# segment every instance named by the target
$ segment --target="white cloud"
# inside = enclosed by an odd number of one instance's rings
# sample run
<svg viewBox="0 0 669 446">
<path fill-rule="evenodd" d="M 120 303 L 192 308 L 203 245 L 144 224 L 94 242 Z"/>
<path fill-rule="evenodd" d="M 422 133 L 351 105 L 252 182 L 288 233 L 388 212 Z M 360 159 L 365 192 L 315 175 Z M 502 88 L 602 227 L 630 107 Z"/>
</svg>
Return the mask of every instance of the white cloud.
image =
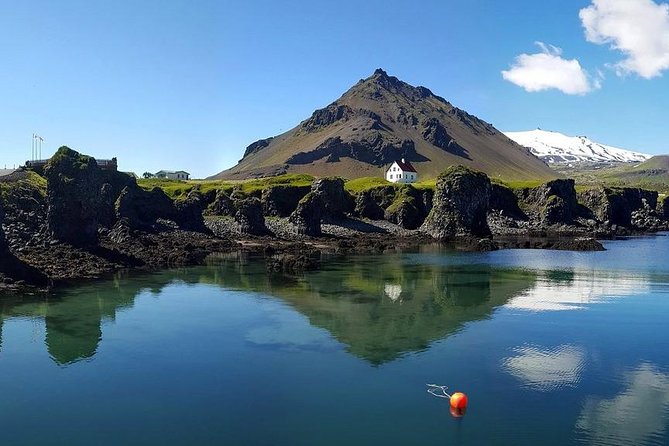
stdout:
<svg viewBox="0 0 669 446">
<path fill-rule="evenodd" d="M 661 372 L 653 364 L 643 363 L 626 377 L 627 387 L 623 392 L 609 399 L 597 399 L 593 397 L 587 399 L 576 425 L 577 430 L 585 434 L 588 444 L 627 445 L 636 445 L 654 443 L 665 436 L 668 418 L 669 400 L 669 376 Z"/>
<path fill-rule="evenodd" d="M 501 71 L 504 79 L 521 87 L 530 92 L 537 92 L 552 89 L 556 89 L 566 94 L 575 95 L 583 95 L 600 87 L 600 79 L 592 80 L 587 72 L 581 66 L 577 59 L 569 60 L 562 58 L 562 50 L 557 47 L 540 42 L 536 42 L 537 46 L 541 49 L 541 53 L 531 54 L 522 54 L 516 57 L 514 63 L 509 70 Z"/>
<path fill-rule="evenodd" d="M 579 348 L 569 345 L 563 345 L 553 349 L 544 349 L 528 346 L 515 349 L 516 355 L 503 360 L 502 367 L 507 372 L 521 380 L 526 386 L 536 391 L 547 392 L 560 389 L 564 387 L 575 387 L 581 379 L 581 372 L 585 363 L 585 353 Z"/>
<path fill-rule="evenodd" d="M 622 52 L 626 58 L 614 65 L 619 76 L 635 72 L 642 77 L 648 79 L 658 76 L 665 70 L 669 68 L 669 5 L 664 3 L 658 4 L 650 0 L 593 0 L 591 5 L 581 10 L 579 14 L 588 41 L 600 45 L 609 44 L 611 48 Z"/>
</svg>

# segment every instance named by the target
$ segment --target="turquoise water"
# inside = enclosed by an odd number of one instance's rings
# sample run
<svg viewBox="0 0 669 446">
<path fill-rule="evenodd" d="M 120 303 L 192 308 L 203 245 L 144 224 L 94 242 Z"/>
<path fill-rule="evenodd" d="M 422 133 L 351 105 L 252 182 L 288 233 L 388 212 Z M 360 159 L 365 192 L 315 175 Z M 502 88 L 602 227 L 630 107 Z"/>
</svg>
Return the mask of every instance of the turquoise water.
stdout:
<svg viewBox="0 0 669 446">
<path fill-rule="evenodd" d="M 515 250 L 480 254 L 448 253 L 429 246 L 418 252 L 330 259 L 321 270 L 295 277 L 267 272 L 262 259 L 240 254 L 217 256 L 207 266 L 124 277 L 64 290 L 48 297 L 20 296 L 0 298 L 0 443 L 11 445 L 203 445 L 328 445 L 561 444 L 636 445 L 669 443 L 669 266 L 667 262 L 669 236 L 606 242 L 607 252 L 591 253 Z M 468 394 L 470 402 L 465 418 L 453 418 L 446 401 L 427 395 L 425 383 L 443 384 Z"/>
</svg>

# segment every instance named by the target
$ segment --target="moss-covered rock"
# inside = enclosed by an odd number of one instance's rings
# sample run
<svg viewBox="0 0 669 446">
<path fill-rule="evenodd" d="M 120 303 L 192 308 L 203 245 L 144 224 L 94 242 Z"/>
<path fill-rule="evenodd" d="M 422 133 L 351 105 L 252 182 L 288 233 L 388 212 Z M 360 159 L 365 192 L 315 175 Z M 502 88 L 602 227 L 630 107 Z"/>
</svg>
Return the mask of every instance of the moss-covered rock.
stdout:
<svg viewBox="0 0 669 446">
<path fill-rule="evenodd" d="M 235 215 L 235 219 L 238 224 L 240 233 L 254 235 L 263 235 L 268 232 L 262 210 L 262 205 L 259 199 L 255 197 L 251 197 L 246 199 L 236 201 L 235 204 L 236 211 Z"/>
<path fill-rule="evenodd" d="M 125 187 L 115 202 L 115 213 L 117 220 L 126 226 L 132 229 L 143 230 L 154 230 L 158 219 L 177 221 L 177 211 L 172 200 L 168 197 L 162 189 L 155 187 L 150 192 L 139 188 L 129 187 Z"/>
<path fill-rule="evenodd" d="M 665 196 L 659 201 L 658 205 L 658 209 L 660 214 L 663 219 L 668 220 L 669 220 L 669 196 Z"/>
<path fill-rule="evenodd" d="M 557 179 L 533 188 L 522 189 L 517 192 L 521 199 L 525 208 L 533 211 L 542 223 L 550 225 L 557 224 L 572 224 L 579 214 L 579 207 L 575 187 L 575 183 L 573 179 Z"/>
<path fill-rule="evenodd" d="M 399 189 L 392 204 L 386 209 L 384 215 L 385 219 L 406 229 L 416 229 L 421 226 L 426 216 L 424 206 L 422 193 L 408 184 Z"/>
<path fill-rule="evenodd" d="M 343 179 L 338 177 L 318 178 L 312 185 L 311 192 L 319 196 L 323 209 L 323 216 L 335 219 L 341 218 L 353 210 L 354 204 L 353 198 L 344 188 L 345 183 Z"/>
<path fill-rule="evenodd" d="M 362 218 L 368 218 L 372 220 L 380 220 L 384 218 L 384 213 L 387 208 L 393 204 L 397 190 L 396 186 L 388 185 L 383 185 L 367 189 L 360 192 L 355 196 L 354 213 Z"/>
<path fill-rule="evenodd" d="M 499 212 L 503 216 L 519 220 L 527 220 L 527 217 L 523 211 L 519 207 L 517 195 L 509 188 L 503 185 L 493 183 L 491 186 L 490 205 L 490 209 Z"/>
<path fill-rule="evenodd" d="M 203 215 L 205 207 L 205 202 L 203 196 L 198 190 L 194 189 L 189 192 L 185 199 L 175 201 L 176 217 L 176 221 L 181 229 L 200 232 L 207 232 L 207 229 L 204 223 Z"/>
<path fill-rule="evenodd" d="M 311 186 L 276 185 L 272 185 L 262 191 L 262 195 L 261 199 L 265 215 L 279 217 L 288 217 L 297 207 L 300 200 L 311 191 Z"/>
<path fill-rule="evenodd" d="M 486 218 L 489 207 L 491 188 L 490 180 L 484 173 L 471 170 L 462 166 L 454 166 L 441 173 L 438 179 L 432 208 L 421 229 L 436 239 L 443 240 L 466 236 L 489 236 L 490 232 Z"/>
<path fill-rule="evenodd" d="M 204 213 L 207 215 L 218 216 L 234 216 L 235 212 L 236 212 L 232 198 L 227 194 L 225 190 L 221 189 L 216 192 L 214 200 L 210 203 Z"/>
<path fill-rule="evenodd" d="M 648 211 L 657 209 L 657 192 L 634 188 L 601 187 L 587 190 L 579 194 L 579 199 L 583 205 L 590 209 L 594 217 L 600 221 L 608 224 L 629 227 L 633 225 L 632 218 L 632 214 L 636 211 L 644 210 Z"/>
<path fill-rule="evenodd" d="M 300 200 L 296 209 L 291 215 L 289 219 L 296 227 L 298 234 L 316 237 L 322 235 L 321 225 L 325 206 L 324 205 L 322 195 L 312 191 Z"/>
</svg>

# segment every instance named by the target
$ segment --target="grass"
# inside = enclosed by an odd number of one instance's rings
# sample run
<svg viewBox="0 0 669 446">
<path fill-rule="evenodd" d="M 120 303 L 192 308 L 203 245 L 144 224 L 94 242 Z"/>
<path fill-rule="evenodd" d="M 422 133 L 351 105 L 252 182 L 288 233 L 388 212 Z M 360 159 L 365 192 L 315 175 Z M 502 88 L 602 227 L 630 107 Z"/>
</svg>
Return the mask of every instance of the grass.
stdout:
<svg viewBox="0 0 669 446">
<path fill-rule="evenodd" d="M 356 194 L 376 188 L 389 186 L 397 189 L 403 186 L 403 184 L 389 182 L 383 178 L 377 177 L 364 177 L 347 181 L 345 185 L 345 189 L 352 194 Z M 422 191 L 431 189 L 434 190 L 436 186 L 436 179 L 428 180 L 410 184 L 415 188 Z"/>
<path fill-rule="evenodd" d="M 19 187 L 26 187 L 33 188 L 38 191 L 38 193 L 44 197 L 46 197 L 47 182 L 45 178 L 32 171 L 27 171 L 26 174 L 27 174 L 26 178 L 13 182 L 0 182 L 0 193 L 3 199 L 5 199 L 8 193 L 13 189 Z"/>
<path fill-rule="evenodd" d="M 138 185 L 145 190 L 151 190 L 156 187 L 162 189 L 170 198 L 175 199 L 181 197 L 185 197 L 194 187 L 193 182 L 164 179 L 150 178 L 152 179 L 141 179 L 137 180 Z"/>
<path fill-rule="evenodd" d="M 310 186 L 316 177 L 304 174 L 286 174 L 273 177 L 269 177 L 242 181 L 233 183 L 229 181 L 227 184 L 239 187 L 244 194 L 253 194 L 273 186 L 281 185 L 284 186 L 293 186 L 297 187 Z"/>
<path fill-rule="evenodd" d="M 540 186 L 546 182 L 542 180 L 536 180 L 514 181 L 505 181 L 496 179 L 492 181 L 513 190 L 528 189 L 535 188 Z"/>
<path fill-rule="evenodd" d="M 397 183 L 392 183 L 388 181 L 383 178 L 377 177 L 363 177 L 347 181 L 345 185 L 345 189 L 350 193 L 357 194 L 378 187 L 382 187 L 386 186 L 397 187 Z"/>
<path fill-rule="evenodd" d="M 234 188 L 239 188 L 243 194 L 250 195 L 256 194 L 263 190 L 275 185 L 290 186 L 310 186 L 315 178 L 311 176 L 302 174 L 288 174 L 272 177 L 239 181 L 207 180 L 190 180 L 186 181 L 154 178 L 148 179 L 138 179 L 138 185 L 144 189 L 149 190 L 157 187 L 163 190 L 170 198 L 175 199 L 183 198 L 192 190 L 196 188 L 202 193 L 206 194 L 213 191 L 223 190 L 227 193 L 231 193 Z"/>
</svg>

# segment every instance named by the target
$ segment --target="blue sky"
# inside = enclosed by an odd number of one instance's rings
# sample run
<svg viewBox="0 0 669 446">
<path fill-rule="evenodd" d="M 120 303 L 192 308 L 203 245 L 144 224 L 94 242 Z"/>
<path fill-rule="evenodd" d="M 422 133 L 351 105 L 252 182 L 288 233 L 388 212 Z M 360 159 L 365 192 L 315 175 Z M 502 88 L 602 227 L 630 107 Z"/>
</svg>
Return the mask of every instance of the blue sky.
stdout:
<svg viewBox="0 0 669 446">
<path fill-rule="evenodd" d="M 422 85 L 503 130 L 529 130 L 537 127 L 590 137 L 603 143 L 655 154 L 669 152 L 665 130 L 669 117 L 669 85 L 664 72 L 669 66 L 669 19 L 659 1 L 646 0 L 540 1 L 513 0 L 423 1 L 220 1 L 72 1 L 46 2 L 5 0 L 0 6 L 0 167 L 25 161 L 30 155 L 31 134 L 36 131 L 45 138 L 45 155 L 63 144 L 100 158 L 117 156 L 122 170 L 141 172 L 182 168 L 201 178 L 236 164 L 248 143 L 288 130 L 380 67 L 411 84 Z"/>
</svg>

